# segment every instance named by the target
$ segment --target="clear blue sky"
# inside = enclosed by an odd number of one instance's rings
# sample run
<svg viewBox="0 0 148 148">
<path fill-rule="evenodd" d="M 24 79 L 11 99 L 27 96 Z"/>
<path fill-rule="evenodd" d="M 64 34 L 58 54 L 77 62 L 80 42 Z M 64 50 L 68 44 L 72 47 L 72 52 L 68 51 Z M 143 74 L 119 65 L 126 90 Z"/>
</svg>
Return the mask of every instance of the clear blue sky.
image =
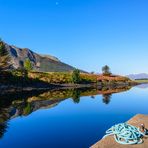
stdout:
<svg viewBox="0 0 148 148">
<path fill-rule="evenodd" d="M 69 64 L 87 71 L 91 71 L 100 72 L 103 65 L 108 64 L 111 68 L 113 73 L 121 74 L 138 73 L 144 72 L 148 74 L 148 0 L 0 0 L 0 35 L 2 39 L 11 44 L 21 47 L 27 47 L 36 52 L 46 54 L 50 54 L 56 56 L 61 60 Z"/>
</svg>

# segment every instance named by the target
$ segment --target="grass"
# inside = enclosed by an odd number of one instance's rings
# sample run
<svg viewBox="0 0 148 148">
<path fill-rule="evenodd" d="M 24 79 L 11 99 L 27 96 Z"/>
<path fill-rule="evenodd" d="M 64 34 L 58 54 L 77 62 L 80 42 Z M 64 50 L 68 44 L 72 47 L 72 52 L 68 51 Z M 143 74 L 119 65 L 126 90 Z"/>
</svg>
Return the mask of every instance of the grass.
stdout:
<svg viewBox="0 0 148 148">
<path fill-rule="evenodd" d="M 29 72 L 28 76 L 33 79 L 38 79 L 42 81 L 45 81 L 50 83 L 54 83 L 65 84 L 72 83 L 72 72 Z M 105 84 L 105 83 L 109 83 L 111 84 L 119 82 L 130 82 L 131 80 L 126 77 L 118 76 L 107 76 L 91 74 L 81 73 L 80 75 L 80 79 L 81 79 L 80 83 L 84 84 L 91 83 L 98 83 L 99 81 Z"/>
<path fill-rule="evenodd" d="M 72 72 L 42 72 L 30 71 L 28 72 L 27 73 L 27 77 L 24 78 L 24 83 L 29 81 L 29 82 L 33 81 L 32 82 L 36 81 L 37 82 L 41 81 L 46 83 L 53 84 L 72 84 Z M 132 82 L 129 78 L 121 76 L 113 75 L 108 76 L 92 74 L 84 73 L 80 73 L 80 84 L 98 83 L 102 83 L 104 85 L 108 85 L 108 84 L 112 85 L 118 83 L 124 83 L 128 82 L 128 83 Z M 7 73 L 6 71 L 2 77 L 4 78 L 0 80 L 0 82 L 5 81 L 11 83 L 18 83 L 22 82 L 23 74 L 21 71 L 14 70 L 12 71 Z"/>
<path fill-rule="evenodd" d="M 148 83 L 148 79 L 136 79 L 135 82 L 140 83 Z"/>
</svg>

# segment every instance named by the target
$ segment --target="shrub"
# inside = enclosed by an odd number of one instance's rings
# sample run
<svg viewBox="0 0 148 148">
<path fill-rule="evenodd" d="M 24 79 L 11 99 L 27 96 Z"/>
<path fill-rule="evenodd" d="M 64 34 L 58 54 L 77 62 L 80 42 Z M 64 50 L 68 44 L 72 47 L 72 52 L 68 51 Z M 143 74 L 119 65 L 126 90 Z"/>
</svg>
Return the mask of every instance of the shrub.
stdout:
<svg viewBox="0 0 148 148">
<path fill-rule="evenodd" d="M 77 69 L 75 69 L 72 74 L 72 82 L 75 83 L 80 83 L 81 79 L 80 78 L 80 71 Z"/>
<path fill-rule="evenodd" d="M 26 59 L 24 63 L 24 68 L 29 71 L 33 69 L 31 61 L 28 59 Z"/>
</svg>

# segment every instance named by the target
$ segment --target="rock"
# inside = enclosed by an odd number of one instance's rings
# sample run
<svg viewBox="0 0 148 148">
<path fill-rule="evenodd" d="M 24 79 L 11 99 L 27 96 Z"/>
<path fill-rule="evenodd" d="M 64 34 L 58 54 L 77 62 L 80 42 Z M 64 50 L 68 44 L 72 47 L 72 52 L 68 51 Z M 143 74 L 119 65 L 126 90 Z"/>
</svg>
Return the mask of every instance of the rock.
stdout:
<svg viewBox="0 0 148 148">
<path fill-rule="evenodd" d="M 62 62 L 57 58 L 53 56 L 49 55 L 44 55 L 38 54 L 34 52 L 27 48 L 19 48 L 15 46 L 9 45 L 6 43 L 5 42 L 5 46 L 8 51 L 10 55 L 12 66 L 11 68 L 13 69 L 22 68 L 26 59 L 29 59 L 31 62 L 34 70 L 45 72 L 60 72 L 73 71 L 75 68 L 69 65 Z"/>
</svg>

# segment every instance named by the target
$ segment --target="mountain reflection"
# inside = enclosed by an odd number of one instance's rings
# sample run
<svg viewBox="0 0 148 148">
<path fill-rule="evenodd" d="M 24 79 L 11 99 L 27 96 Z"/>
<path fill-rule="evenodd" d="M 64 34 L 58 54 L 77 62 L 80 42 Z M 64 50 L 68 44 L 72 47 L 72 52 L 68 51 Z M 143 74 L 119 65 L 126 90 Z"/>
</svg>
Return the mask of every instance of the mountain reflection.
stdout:
<svg viewBox="0 0 148 148">
<path fill-rule="evenodd" d="M 26 116 L 39 109 L 44 108 L 49 108 L 53 107 L 57 105 L 62 101 L 69 98 L 72 98 L 74 103 L 80 103 L 81 97 L 85 96 L 89 96 L 93 99 L 95 99 L 95 96 L 98 95 L 102 95 L 102 99 L 103 103 L 108 104 L 110 103 L 112 94 L 115 93 L 117 93 L 129 90 L 132 87 L 119 86 L 115 88 L 106 87 L 100 88 L 87 88 L 69 89 L 65 89 L 45 91 L 36 91 L 28 93 L 29 92 L 23 92 L 16 94 L 8 94 L 1 96 L 0 94 L 0 137 L 1 139 L 6 131 L 7 131 L 8 125 L 9 120 L 19 116 Z"/>
</svg>

